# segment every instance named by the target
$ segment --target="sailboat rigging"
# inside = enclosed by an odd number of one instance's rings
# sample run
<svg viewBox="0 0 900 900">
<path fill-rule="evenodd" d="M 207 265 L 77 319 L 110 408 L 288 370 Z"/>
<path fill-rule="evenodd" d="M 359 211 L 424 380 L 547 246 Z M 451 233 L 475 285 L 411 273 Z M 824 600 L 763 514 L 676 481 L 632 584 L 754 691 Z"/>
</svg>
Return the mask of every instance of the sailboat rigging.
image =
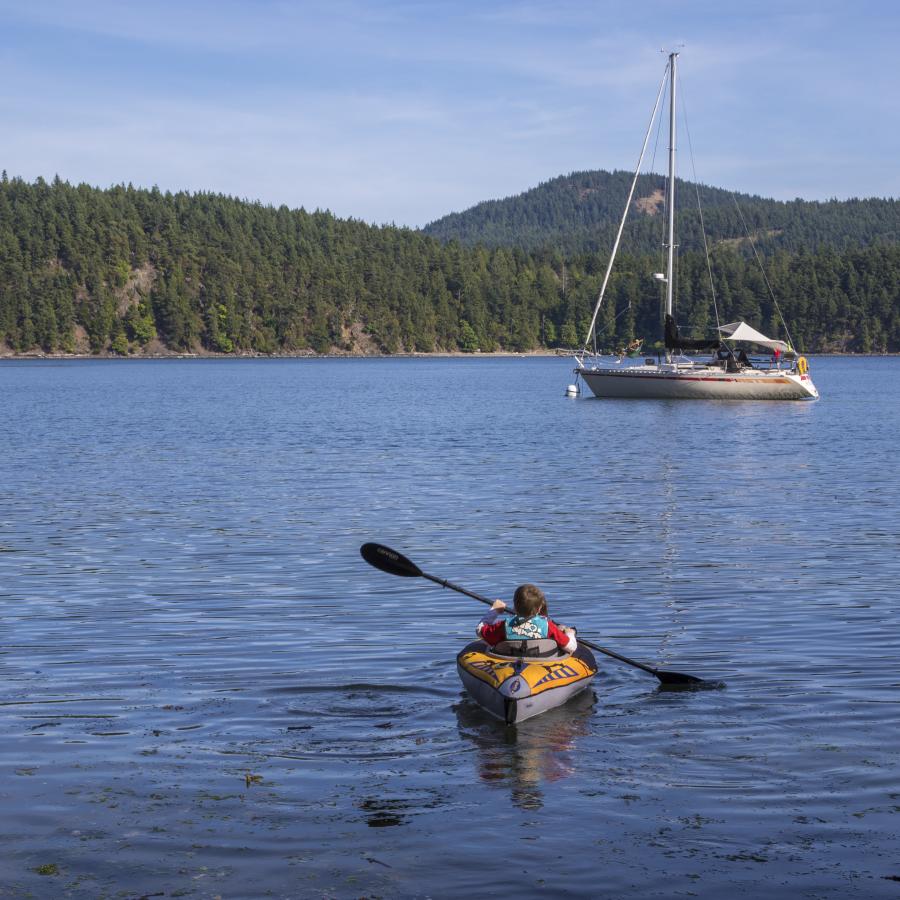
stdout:
<svg viewBox="0 0 900 900">
<path fill-rule="evenodd" d="M 729 399 L 740 400 L 814 400 L 820 396 L 810 376 L 806 359 L 797 354 L 788 341 L 769 338 L 742 321 L 718 327 L 719 337 L 696 339 L 682 336 L 676 323 L 674 311 L 675 261 L 676 73 L 678 52 L 671 52 L 662 79 L 633 180 L 583 348 L 576 356 L 576 376 L 584 380 L 597 398 Z M 666 271 L 655 276 L 665 287 L 665 316 L 662 324 L 665 352 L 654 359 L 646 358 L 639 364 L 623 365 L 624 358 L 605 363 L 596 353 L 596 322 L 613 266 L 638 177 L 665 85 L 667 75 L 669 83 L 669 150 L 668 154 Z M 745 350 L 731 346 L 736 342 L 744 342 L 772 350 L 774 362 L 766 366 L 752 364 Z M 712 359 L 701 359 L 684 355 L 684 351 L 713 351 Z M 593 343 L 595 362 L 588 364 L 588 349 Z"/>
</svg>

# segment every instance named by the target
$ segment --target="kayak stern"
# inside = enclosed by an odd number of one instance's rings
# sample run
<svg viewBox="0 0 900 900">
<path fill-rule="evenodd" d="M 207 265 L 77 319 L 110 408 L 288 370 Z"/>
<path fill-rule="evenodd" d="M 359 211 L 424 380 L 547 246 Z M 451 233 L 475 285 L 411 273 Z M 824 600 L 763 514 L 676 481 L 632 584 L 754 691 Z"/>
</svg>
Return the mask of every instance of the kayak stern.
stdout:
<svg viewBox="0 0 900 900">
<path fill-rule="evenodd" d="M 472 698 L 489 713 L 509 725 L 516 724 L 559 706 L 589 687 L 597 671 L 596 661 L 588 648 L 580 646 L 573 655 L 562 654 L 538 658 L 507 657 L 493 652 L 485 642 L 478 640 L 467 645 L 457 656 L 457 669 L 463 685 Z"/>
</svg>

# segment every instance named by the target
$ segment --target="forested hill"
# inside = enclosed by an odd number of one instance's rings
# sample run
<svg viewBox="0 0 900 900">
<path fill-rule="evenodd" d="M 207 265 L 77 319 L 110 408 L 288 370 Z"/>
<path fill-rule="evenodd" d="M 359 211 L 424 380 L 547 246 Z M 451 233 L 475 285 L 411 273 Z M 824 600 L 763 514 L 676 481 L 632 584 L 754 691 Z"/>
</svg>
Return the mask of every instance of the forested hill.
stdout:
<svg viewBox="0 0 900 900">
<path fill-rule="evenodd" d="M 698 194 L 708 241 L 746 243 L 748 232 L 761 250 L 814 251 L 827 247 L 842 250 L 883 241 L 900 242 L 900 200 L 876 199 L 819 202 L 799 200 L 781 202 L 676 180 L 677 239 L 681 249 L 702 250 L 703 240 L 698 211 Z M 480 203 L 465 211 L 448 215 L 424 227 L 425 233 L 444 241 L 455 239 L 466 245 L 513 246 L 528 250 L 550 246 L 566 254 L 605 251 L 612 246 L 634 173 L 590 171 L 555 178 L 517 196 Z M 664 237 L 664 178 L 656 174 L 640 175 L 622 246 L 635 253 L 658 252 Z"/>
<path fill-rule="evenodd" d="M 260 353 L 531 350 L 582 345 L 607 259 L 606 251 L 571 253 L 462 246 L 407 229 L 371 226 L 325 213 L 269 207 L 214 194 L 167 193 L 122 186 L 103 190 L 58 180 L 29 182 L 0 177 L 0 353 L 51 352 L 138 354 L 175 352 Z M 766 260 L 768 275 L 800 350 L 900 351 L 900 245 L 885 242 L 838 251 L 831 248 L 793 253 L 777 250 Z M 612 280 L 600 317 L 600 344 L 610 348 L 640 336 L 650 345 L 660 337 L 658 254 L 625 255 Z M 759 269 L 730 243 L 721 242 L 713 249 L 712 264 L 722 322 L 742 318 L 774 336 L 784 333 Z M 678 259 L 678 322 L 687 333 L 707 333 L 714 322 L 706 262 L 702 254 L 688 251 Z"/>
</svg>

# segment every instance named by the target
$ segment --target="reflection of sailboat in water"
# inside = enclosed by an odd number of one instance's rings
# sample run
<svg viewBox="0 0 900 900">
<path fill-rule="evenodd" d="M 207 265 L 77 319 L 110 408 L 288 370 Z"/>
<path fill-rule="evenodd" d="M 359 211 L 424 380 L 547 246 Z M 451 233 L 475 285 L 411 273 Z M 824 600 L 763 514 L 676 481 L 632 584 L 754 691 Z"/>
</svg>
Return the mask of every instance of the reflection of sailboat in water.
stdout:
<svg viewBox="0 0 900 900">
<path fill-rule="evenodd" d="M 512 801 L 517 807 L 534 810 L 543 807 L 543 788 L 567 777 L 577 770 L 577 738 L 588 734 L 588 724 L 594 702 L 593 692 L 585 691 L 567 703 L 564 708 L 552 710 L 515 727 L 506 726 L 488 715 L 471 699 L 465 696 L 455 708 L 461 736 L 472 743 L 476 749 L 479 780 L 487 784 L 509 787 Z"/>
</svg>

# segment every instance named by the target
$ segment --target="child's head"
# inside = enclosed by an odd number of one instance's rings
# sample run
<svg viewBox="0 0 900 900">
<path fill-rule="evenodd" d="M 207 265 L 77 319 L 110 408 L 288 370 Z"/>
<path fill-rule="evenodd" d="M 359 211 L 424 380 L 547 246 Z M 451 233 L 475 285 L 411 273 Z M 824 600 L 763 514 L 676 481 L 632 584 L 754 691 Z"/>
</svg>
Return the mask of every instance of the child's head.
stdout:
<svg viewBox="0 0 900 900">
<path fill-rule="evenodd" d="M 517 614 L 526 618 L 538 615 L 546 615 L 547 611 L 545 594 L 533 584 L 523 584 L 516 589 L 514 596 L 514 606 Z"/>
</svg>

